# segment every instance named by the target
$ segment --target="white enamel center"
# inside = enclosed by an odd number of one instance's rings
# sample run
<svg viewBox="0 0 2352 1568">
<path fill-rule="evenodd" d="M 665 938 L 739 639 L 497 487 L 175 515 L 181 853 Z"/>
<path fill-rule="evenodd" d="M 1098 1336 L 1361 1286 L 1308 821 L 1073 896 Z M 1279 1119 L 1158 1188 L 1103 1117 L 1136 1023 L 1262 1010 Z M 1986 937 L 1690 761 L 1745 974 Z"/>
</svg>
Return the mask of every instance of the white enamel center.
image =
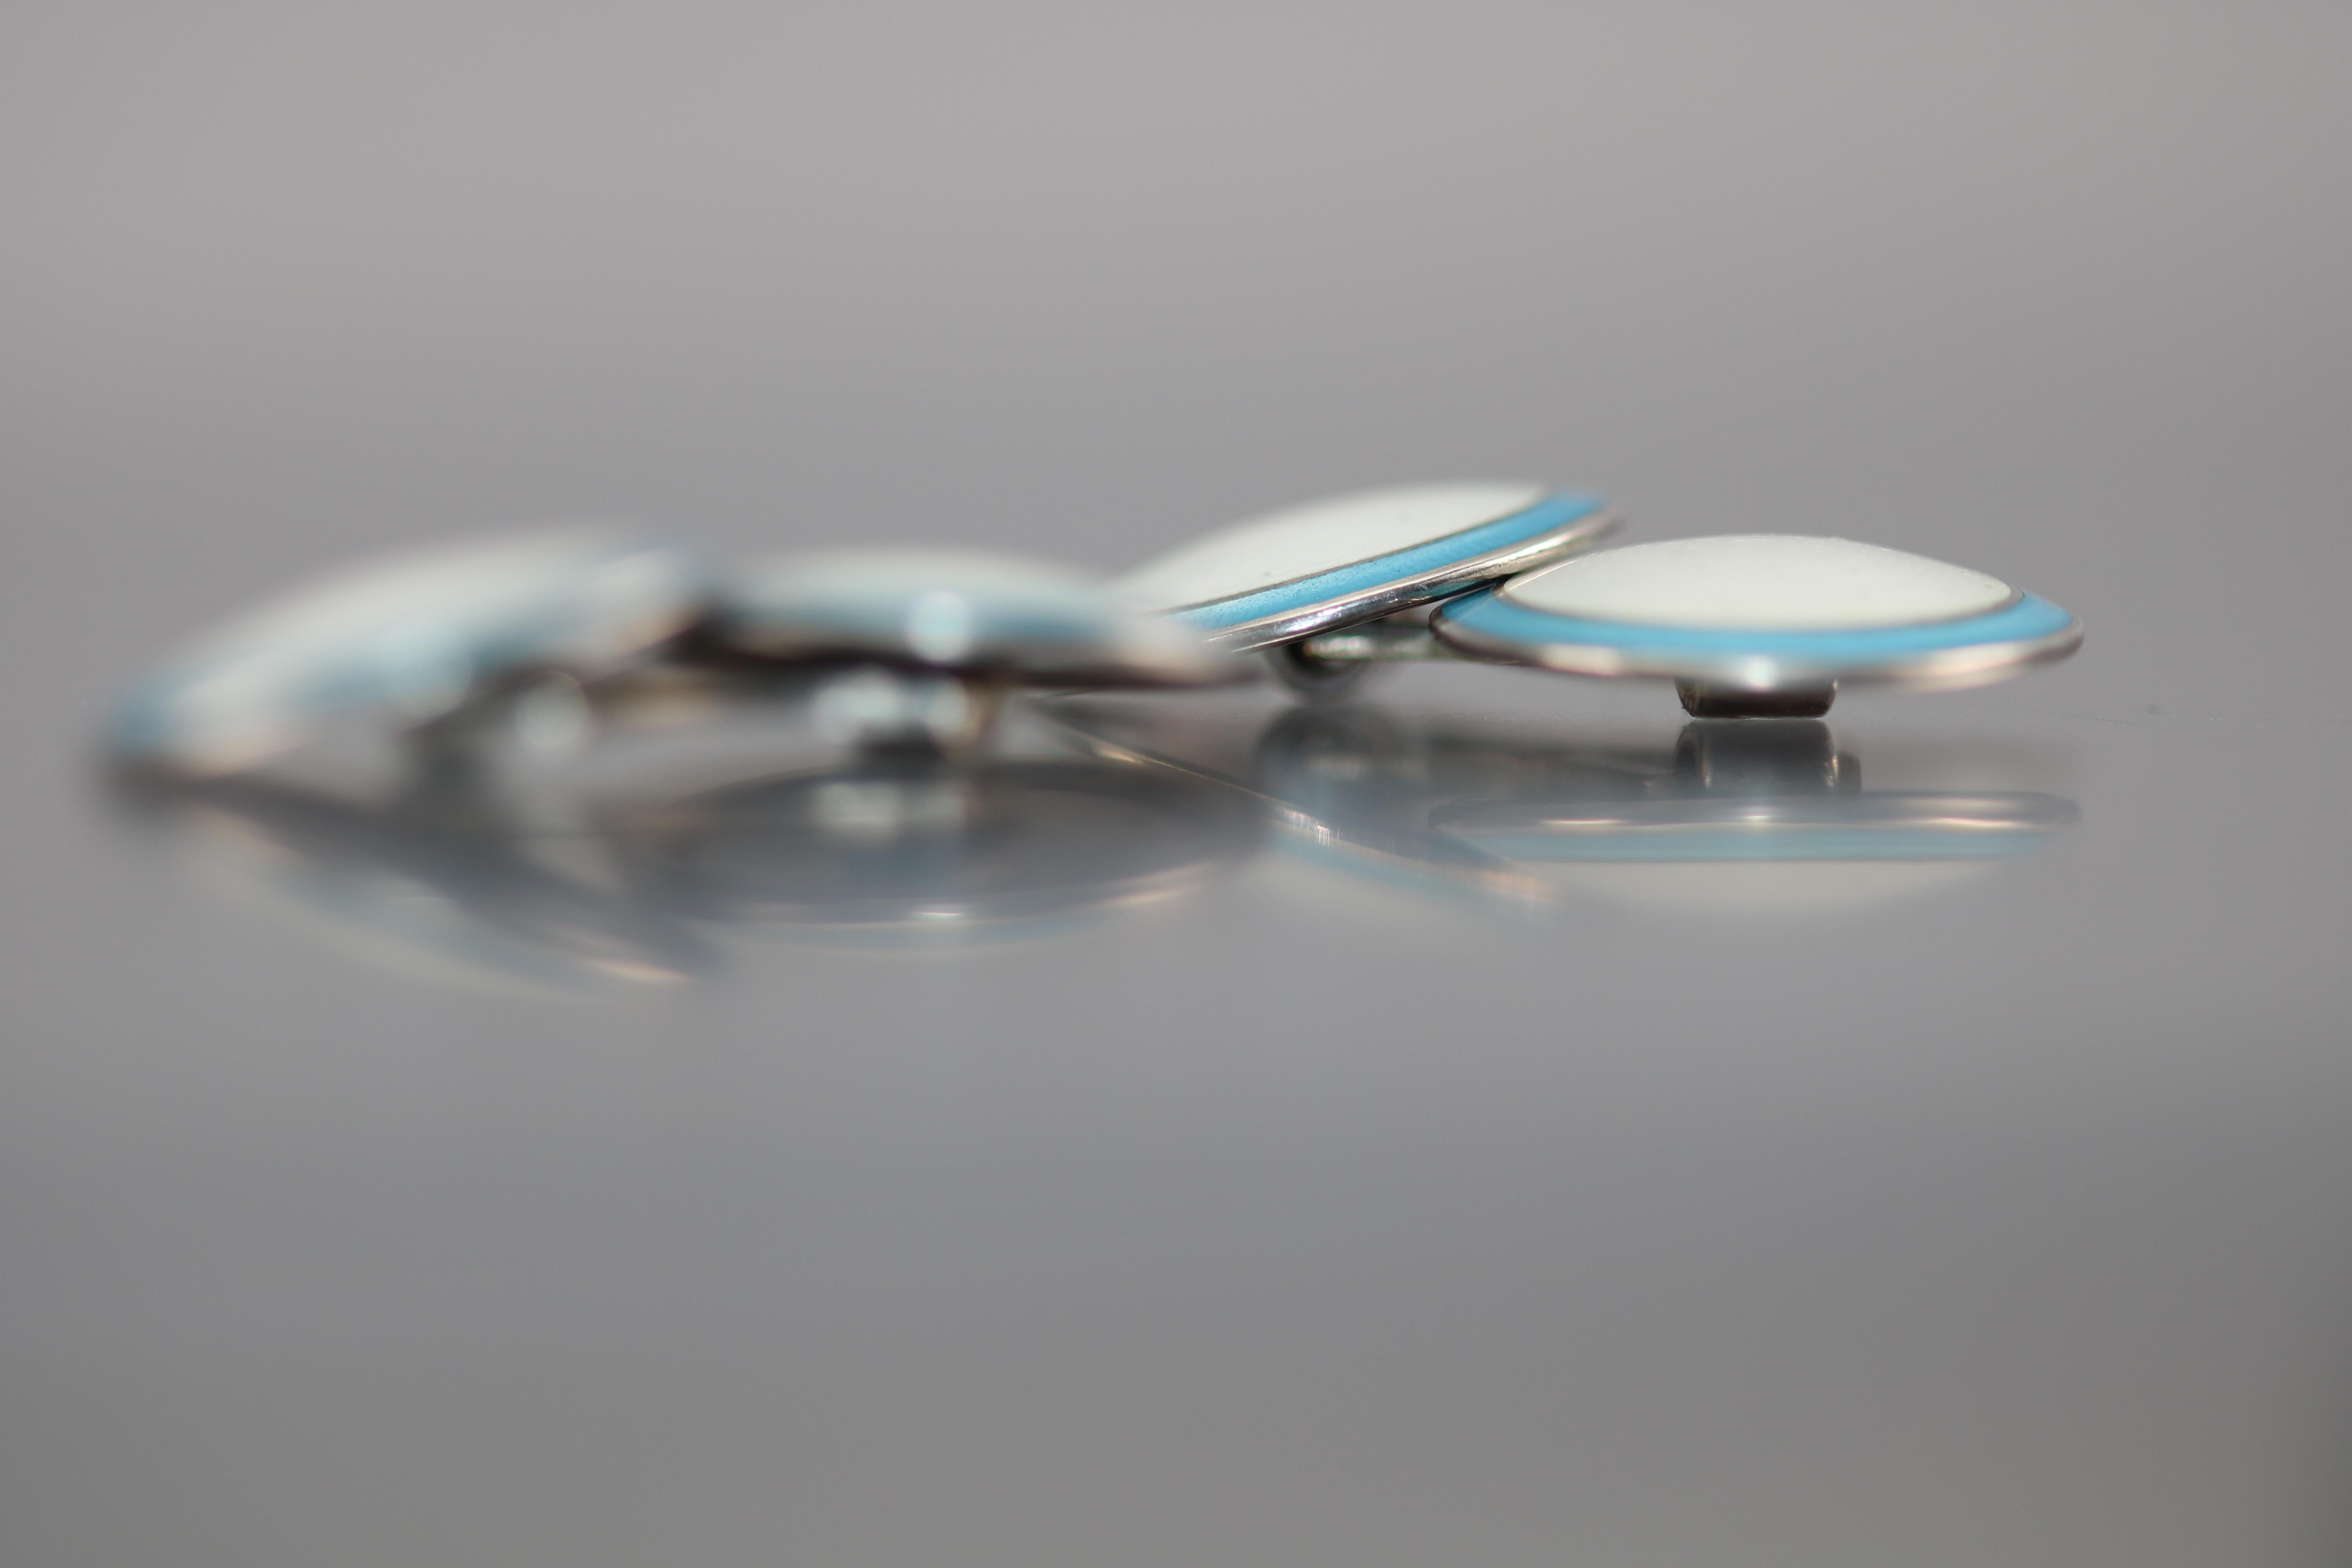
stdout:
<svg viewBox="0 0 2352 1568">
<path fill-rule="evenodd" d="M 190 651 L 213 658 L 265 656 L 289 661 L 319 658 L 373 640 L 503 632 L 511 618 L 577 593 L 587 605 L 625 607 L 643 597 L 677 595 L 677 563 L 651 547 L 633 548 L 627 537 L 607 529 L 585 527 L 457 542 L 353 568 L 289 595 L 213 633 Z"/>
<path fill-rule="evenodd" d="M 1142 564 L 1111 584 L 1120 593 L 1153 609 L 1171 609 L 1222 600 L 1434 541 L 1528 509 L 1547 492 L 1541 485 L 1493 482 L 1402 487 L 1358 492 L 1302 504 L 1233 523 Z"/>
<path fill-rule="evenodd" d="M 1995 609 L 2013 597 L 2010 586 L 1984 574 L 1890 549 L 1834 538 L 1781 535 L 1737 535 L 1661 542 L 1593 553 L 1510 580 L 1501 591 L 1503 597 L 1538 610 L 1593 620 L 1714 628 L 1844 629 L 1908 625 L 1951 619 Z"/>
</svg>

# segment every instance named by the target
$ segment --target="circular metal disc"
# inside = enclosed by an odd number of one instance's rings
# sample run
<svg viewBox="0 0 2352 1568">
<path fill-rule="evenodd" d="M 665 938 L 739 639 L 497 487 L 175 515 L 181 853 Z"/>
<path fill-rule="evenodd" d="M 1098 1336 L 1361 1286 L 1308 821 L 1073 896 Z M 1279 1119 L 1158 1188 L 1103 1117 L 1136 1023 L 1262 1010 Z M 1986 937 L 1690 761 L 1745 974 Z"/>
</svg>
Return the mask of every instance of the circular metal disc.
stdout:
<svg viewBox="0 0 2352 1568">
<path fill-rule="evenodd" d="M 1233 524 L 1146 563 L 1112 584 L 1133 601 L 1199 628 L 1218 647 L 1242 651 L 1267 647 L 1451 595 L 1559 559 L 1603 537 L 1617 521 L 1594 496 L 1555 492 L 1526 483 L 1463 483 L 1369 490 L 1307 503 Z"/>
<path fill-rule="evenodd" d="M 975 552 L 909 548 L 835 552 L 778 558 L 732 574 L 721 589 L 711 634 L 726 647 L 766 658 L 814 662 L 876 661 L 1056 686 L 1193 686 L 1242 679 L 1250 672 L 1213 648 L 1192 628 L 1150 615 L 1082 574 L 1049 563 Z"/>
<path fill-rule="evenodd" d="M 1760 694 L 1847 682 L 1885 683 L 1919 690 L 1989 683 L 2072 653 L 2083 638 L 2081 625 L 2061 607 L 1972 571 L 1844 540 L 1755 535 L 1667 542 L 1596 553 L 1443 605 L 1431 623 L 1441 641 L 1478 657 L 1589 675 L 1666 677 L 1700 686 Z"/>
<path fill-rule="evenodd" d="M 547 667 L 594 675 L 616 667 L 679 632 L 701 613 L 707 576 L 699 558 L 673 544 L 610 529 L 583 528 L 470 542 L 366 565 L 302 589 L 208 636 L 127 693 L 112 715 L 108 739 L 121 755 L 195 773 L 218 773 L 257 762 L 300 741 L 310 725 L 331 714 L 378 710 L 410 724 L 443 717 L 499 677 Z"/>
</svg>

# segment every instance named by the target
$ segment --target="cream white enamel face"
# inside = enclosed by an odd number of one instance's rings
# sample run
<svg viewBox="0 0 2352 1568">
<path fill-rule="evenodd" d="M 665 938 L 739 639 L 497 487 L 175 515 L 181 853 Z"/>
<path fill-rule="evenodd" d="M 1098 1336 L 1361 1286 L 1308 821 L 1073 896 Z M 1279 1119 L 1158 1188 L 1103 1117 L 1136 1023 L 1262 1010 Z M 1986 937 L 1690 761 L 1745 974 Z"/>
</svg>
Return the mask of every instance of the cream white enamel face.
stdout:
<svg viewBox="0 0 2352 1568">
<path fill-rule="evenodd" d="M 1598 552 L 1512 579 L 1499 591 L 1503 598 L 1548 613 L 1595 621 L 1715 629 L 1851 630 L 1951 620 L 1995 610 L 2016 596 L 2008 584 L 1983 574 L 1908 553 L 1842 539 L 1781 535 L 1734 535 L 1654 542 Z"/>
<path fill-rule="evenodd" d="M 1914 690 L 1947 690 L 1988 684 L 2071 655 L 2083 642 L 2082 625 L 2060 606 L 1980 573 L 1851 540 L 1783 535 L 1745 535 L 1665 542 L 1580 557 L 1445 602 L 1430 617 L 1437 640 L 1468 655 L 1595 677 L 1671 677 L 1688 712 L 1701 718 L 1819 716 L 1846 684 L 1866 683 Z"/>
<path fill-rule="evenodd" d="M 1361 491 L 1291 507 L 1229 525 L 1144 563 L 1111 584 L 1118 592 L 1154 610 L 1171 610 L 1219 601 L 1417 546 L 1525 510 L 1548 492 L 1538 484 L 1483 482 L 1402 487 Z"/>
<path fill-rule="evenodd" d="M 701 610 L 706 573 L 699 558 L 674 545 L 600 526 L 460 542 L 362 566 L 306 587 L 212 633 L 126 696 L 114 716 L 113 739 L 119 750 L 197 771 L 219 771 L 247 764 L 296 742 L 307 724 L 327 712 L 382 709 L 395 720 L 419 723 L 447 712 L 487 678 L 542 664 L 595 674 L 681 631 Z"/>
</svg>

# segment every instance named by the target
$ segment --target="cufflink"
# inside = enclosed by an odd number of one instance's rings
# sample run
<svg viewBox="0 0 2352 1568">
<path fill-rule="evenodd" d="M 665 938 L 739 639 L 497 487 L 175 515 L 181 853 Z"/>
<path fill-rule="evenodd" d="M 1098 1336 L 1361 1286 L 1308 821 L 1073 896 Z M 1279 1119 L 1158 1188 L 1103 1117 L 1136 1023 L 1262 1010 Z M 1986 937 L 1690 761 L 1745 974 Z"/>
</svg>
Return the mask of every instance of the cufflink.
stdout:
<svg viewBox="0 0 2352 1568">
<path fill-rule="evenodd" d="M 1142 563 L 1110 584 L 1135 603 L 1198 629 L 1215 647 L 1237 652 L 1265 651 L 1277 676 L 1300 695 L 1333 697 L 1355 687 L 1383 659 L 1427 656 L 1432 645 L 1420 626 L 1370 632 L 1367 623 L 1558 561 L 1593 543 L 1618 523 L 1597 497 L 1516 483 L 1454 483 L 1367 490 L 1305 503 L 1234 523 Z M 1340 657 L 1324 657 L 1300 646 L 1307 638 L 1359 626 L 1368 633 Z"/>
<path fill-rule="evenodd" d="M 670 542 L 605 529 L 581 528 L 465 542 L 371 563 L 302 588 L 203 637 L 130 689 L 107 724 L 107 743 L 121 760 L 202 776 L 236 771 L 295 746 L 320 723 L 345 716 L 377 717 L 411 731 L 440 723 L 551 672 L 590 679 L 628 666 L 680 634 L 700 615 L 709 575 L 698 556 Z"/>
<path fill-rule="evenodd" d="M 1431 619 L 1436 639 L 1470 656 L 1591 676 L 1643 676 L 1673 679 L 1685 710 L 1696 717 L 1801 717 L 1825 713 L 1841 686 L 1868 683 L 1906 689 L 1946 689 L 1991 683 L 2072 654 L 2084 639 L 2080 623 L 2061 607 L 1979 573 L 1912 554 L 1841 539 L 1783 535 L 1738 535 L 1654 542 L 1598 552 L 1530 573 L 1441 606 Z"/>
<path fill-rule="evenodd" d="M 866 746 L 915 745 L 954 752 L 983 738 L 1005 693 L 1014 688 L 1107 689 L 1196 687 L 1246 679 L 1247 668 L 1213 647 L 1192 625 L 1151 616 L 1088 577 L 1051 564 L 983 552 L 933 549 L 874 549 L 781 557 L 730 573 L 718 590 L 706 637 L 715 649 L 755 661 L 828 671 L 815 698 L 819 722 L 839 739 Z"/>
</svg>

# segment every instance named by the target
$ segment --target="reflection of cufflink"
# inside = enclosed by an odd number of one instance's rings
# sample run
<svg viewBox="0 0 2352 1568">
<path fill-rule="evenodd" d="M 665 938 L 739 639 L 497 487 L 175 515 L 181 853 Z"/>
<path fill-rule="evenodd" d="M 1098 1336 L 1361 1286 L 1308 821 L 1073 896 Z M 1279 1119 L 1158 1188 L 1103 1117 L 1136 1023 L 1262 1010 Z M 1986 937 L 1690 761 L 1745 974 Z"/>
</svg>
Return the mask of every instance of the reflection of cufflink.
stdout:
<svg viewBox="0 0 2352 1568">
<path fill-rule="evenodd" d="M 256 894 L 260 906 L 274 906 L 309 934 L 407 972 L 557 995 L 691 979 L 709 972 L 716 960 L 709 944 L 686 925 L 611 889 L 604 877 L 577 874 L 582 862 L 596 868 L 609 850 L 592 832 L 532 830 L 496 800 L 467 790 L 428 788 L 369 803 L 261 774 L 201 778 L 129 775 L 118 779 L 117 804 L 144 825 L 165 831 L 207 882 Z"/>
<path fill-rule="evenodd" d="M 1432 824 L 1441 834 L 1517 863 L 1843 860 L 1968 860 L 2005 858 L 2037 847 L 2078 818 L 2073 803 L 2051 795 L 2012 792 L 1864 791 L 1854 759 L 1836 752 L 1829 731 L 1816 721 L 1800 720 L 1750 724 L 1702 721 L 1687 725 L 1678 740 L 1674 773 L 1625 797 L 1452 803 L 1432 812 Z"/>
<path fill-rule="evenodd" d="M 1534 484 L 1462 483 L 1370 490 L 1307 503 L 1232 524 L 1147 562 L 1112 584 L 1135 602 L 1198 628 L 1218 647 L 1237 651 L 1275 650 L 1274 667 L 1296 689 L 1331 691 L 1358 683 L 1372 666 L 1370 658 L 1325 662 L 1296 647 L 1303 638 L 1363 623 L 1555 562 L 1601 538 L 1617 522 L 1593 496 L 1549 492 Z"/>
<path fill-rule="evenodd" d="M 852 945 L 906 946 L 1041 934 L 1123 906 L 1177 893 L 1233 865 L 1255 849 L 1260 824 L 1252 803 L 1240 792 L 1175 773 L 1079 758 L 974 759 L 952 764 L 936 758 L 870 755 L 842 765 L 749 780 L 626 812 L 611 822 L 629 887 L 656 908 L 698 918 L 775 923 L 804 940 Z"/>
<path fill-rule="evenodd" d="M 1866 790 L 1856 760 L 1837 751 L 1827 726 L 1810 720 L 1748 721 L 1702 720 L 1686 725 L 1677 742 L 1673 771 L 1630 792 L 1442 804 L 1430 816 L 1435 837 L 1544 880 L 1555 889 L 1680 912 L 1790 914 L 1836 911 L 1952 885 L 1988 864 L 2034 851 L 2077 822 L 2074 803 L 2048 794 L 2009 791 Z"/>
<path fill-rule="evenodd" d="M 707 578 L 698 558 L 674 545 L 606 530 L 579 529 L 464 543 L 362 567 L 311 585 L 211 634 L 127 693 L 111 716 L 110 743 L 125 759 L 196 773 L 218 773 L 258 763 L 301 742 L 315 724 L 341 716 L 382 716 L 411 728 L 444 721 L 506 687 L 551 671 L 589 678 L 620 668 L 681 632 L 701 611 Z"/>
<path fill-rule="evenodd" d="M 927 549 L 870 549 L 779 558 L 731 573 L 720 587 L 708 633 L 718 648 L 759 659 L 838 668 L 817 697 L 819 721 L 839 739 L 885 745 L 908 742 L 952 749 L 980 739 L 1009 688 L 1090 689 L 1195 687 L 1246 678 L 1247 668 L 1208 646 L 1196 629 L 1147 613 L 1081 574 L 1042 563 L 981 552 Z"/>
<path fill-rule="evenodd" d="M 1827 710 L 1841 684 L 1874 683 L 1916 690 L 1989 684 L 2074 652 L 2083 629 L 2066 611 L 1984 574 L 1903 552 L 1840 539 L 1777 535 L 1744 535 L 1663 542 L 1600 552 L 1509 580 L 1496 588 L 1442 605 L 1432 623 L 1439 640 L 1474 656 L 1587 675 L 1668 677 L 1675 680 L 1685 710 L 1703 717 L 1816 715 Z"/>
</svg>

